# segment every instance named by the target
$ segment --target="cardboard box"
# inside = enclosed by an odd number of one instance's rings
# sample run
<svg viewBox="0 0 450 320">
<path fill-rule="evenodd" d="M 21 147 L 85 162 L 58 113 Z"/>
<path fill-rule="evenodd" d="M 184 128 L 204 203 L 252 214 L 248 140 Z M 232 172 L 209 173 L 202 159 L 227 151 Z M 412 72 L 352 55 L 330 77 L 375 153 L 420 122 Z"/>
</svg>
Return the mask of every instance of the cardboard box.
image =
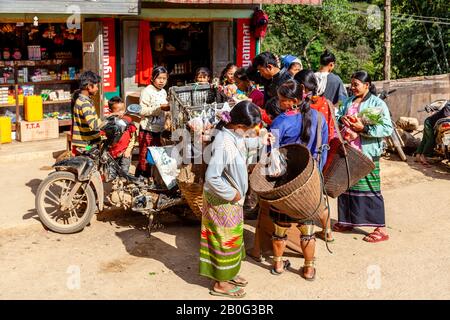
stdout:
<svg viewBox="0 0 450 320">
<path fill-rule="evenodd" d="M 33 122 L 23 121 L 18 122 L 17 139 L 22 142 L 55 139 L 59 137 L 59 124 L 58 119 L 50 118 L 40 121 Z"/>
</svg>

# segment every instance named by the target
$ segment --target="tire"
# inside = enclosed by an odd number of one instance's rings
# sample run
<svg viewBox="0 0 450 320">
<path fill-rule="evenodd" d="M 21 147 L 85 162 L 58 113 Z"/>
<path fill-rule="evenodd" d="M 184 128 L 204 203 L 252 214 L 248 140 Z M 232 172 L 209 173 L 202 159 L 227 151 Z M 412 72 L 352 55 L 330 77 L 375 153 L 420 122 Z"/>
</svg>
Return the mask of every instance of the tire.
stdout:
<svg viewBox="0 0 450 320">
<path fill-rule="evenodd" d="M 60 207 L 62 194 L 64 189 L 56 184 L 59 183 L 66 185 L 68 191 L 72 185 L 78 181 L 73 173 L 63 171 L 59 171 L 51 174 L 44 180 L 40 184 L 36 194 L 35 204 L 40 220 L 46 227 L 52 231 L 63 234 L 69 234 L 78 232 L 84 229 L 85 226 L 89 224 L 96 209 L 96 199 L 94 191 L 90 185 L 82 185 L 72 201 L 72 203 L 77 200 L 77 204 L 82 201 L 81 207 L 74 209 L 72 213 L 76 213 L 72 216 L 69 210 L 62 211 Z M 56 211 L 49 212 L 48 207 L 52 205 Z M 56 190 L 59 186 L 60 193 Z"/>
<path fill-rule="evenodd" d="M 445 157 L 449 162 L 450 160 L 450 146 L 446 145 L 448 146 L 445 146 Z"/>
</svg>

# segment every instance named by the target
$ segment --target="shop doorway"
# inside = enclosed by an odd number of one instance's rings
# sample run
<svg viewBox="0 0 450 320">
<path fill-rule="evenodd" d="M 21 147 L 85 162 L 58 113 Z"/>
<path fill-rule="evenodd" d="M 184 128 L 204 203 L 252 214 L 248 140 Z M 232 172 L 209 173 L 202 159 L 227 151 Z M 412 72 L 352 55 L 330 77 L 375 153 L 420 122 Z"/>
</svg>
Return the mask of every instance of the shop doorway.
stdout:
<svg viewBox="0 0 450 320">
<path fill-rule="evenodd" d="M 234 61 L 233 30 L 233 21 L 187 22 L 168 22 L 150 22 L 150 42 L 153 64 L 155 66 L 161 65 L 166 67 L 170 73 L 168 87 L 176 85 L 180 86 L 194 81 L 195 70 L 199 67 L 207 67 L 213 72 L 213 76 L 219 76 L 221 70 L 228 63 Z M 136 59 L 139 30 L 139 21 L 123 21 L 123 46 L 122 56 L 123 60 L 123 91 L 128 104 L 137 102 L 143 86 L 138 86 L 135 81 L 136 69 Z"/>
</svg>

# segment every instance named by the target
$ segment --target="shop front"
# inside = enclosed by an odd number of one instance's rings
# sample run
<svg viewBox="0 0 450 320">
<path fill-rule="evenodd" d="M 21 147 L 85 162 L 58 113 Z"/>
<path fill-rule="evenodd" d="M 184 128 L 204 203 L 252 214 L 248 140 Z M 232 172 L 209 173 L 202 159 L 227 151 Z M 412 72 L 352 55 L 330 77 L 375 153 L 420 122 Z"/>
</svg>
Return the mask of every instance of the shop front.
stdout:
<svg viewBox="0 0 450 320">
<path fill-rule="evenodd" d="M 69 130 L 71 125 L 71 96 L 78 87 L 78 81 L 81 71 L 92 70 L 104 76 L 104 52 L 109 50 L 107 41 L 105 46 L 101 19 L 107 16 L 137 15 L 139 11 L 139 0 L 124 1 L 110 0 L 101 0 L 94 2 L 74 2 L 69 7 L 66 1 L 46 1 L 30 0 L 28 1 L 15 1 L 13 6 L 2 1 L 0 5 L 0 117 L 7 117 L 11 119 L 12 136 L 27 142 L 24 132 L 13 133 L 24 128 L 36 129 L 36 134 L 28 135 L 33 140 L 53 138 L 60 132 Z M 120 86 L 110 88 L 116 82 L 106 74 L 106 80 L 101 89 L 100 95 L 96 98 L 98 107 L 103 99 L 104 91 L 116 91 Z M 100 114 L 102 108 L 97 108 Z"/>
<path fill-rule="evenodd" d="M 142 22 L 148 23 L 148 30 L 150 34 L 148 44 L 151 48 L 151 60 L 153 66 L 161 65 L 167 68 L 170 76 L 168 86 L 177 85 L 182 85 L 193 82 L 195 70 L 199 67 L 208 67 L 212 72 L 214 77 L 218 77 L 225 66 L 229 63 L 234 63 L 239 66 L 248 66 L 253 58 L 259 51 L 261 38 L 255 37 L 252 31 L 251 22 L 255 9 L 260 8 L 262 3 L 281 3 L 290 4 L 321 5 L 321 0 L 203 0 L 142 0 L 140 14 L 136 17 L 121 17 L 121 39 L 123 44 L 121 53 L 122 67 L 122 75 L 121 92 L 128 103 L 137 102 L 140 92 L 144 87 L 137 78 L 136 58 L 140 49 L 138 41 L 142 31 Z"/>
<path fill-rule="evenodd" d="M 246 67 L 259 50 L 260 40 L 254 37 L 250 29 L 251 19 L 255 9 L 265 2 L 315 5 L 320 4 L 321 0 L 281 0 L 277 1 L 249 0 L 118 0 L 73 1 L 70 6 L 64 1 L 18 0 L 13 7 L 0 1 L 0 116 L 6 115 L 12 119 L 14 132 L 16 119 L 27 119 L 26 96 L 32 95 L 42 97 L 43 117 L 57 118 L 60 131 L 71 129 L 70 96 L 77 87 L 80 73 L 89 69 L 100 74 L 103 80 L 99 95 L 95 98 L 98 114 L 102 117 L 106 100 L 119 94 L 128 103 L 139 101 L 140 91 L 146 86 L 137 79 L 137 55 L 145 46 L 146 59 L 150 59 L 149 69 L 157 65 L 167 66 L 170 74 L 170 85 L 182 85 L 193 82 L 196 67 L 208 67 L 216 78 L 229 62 Z M 139 44 L 139 37 L 145 35 L 148 40 L 145 44 Z"/>
</svg>

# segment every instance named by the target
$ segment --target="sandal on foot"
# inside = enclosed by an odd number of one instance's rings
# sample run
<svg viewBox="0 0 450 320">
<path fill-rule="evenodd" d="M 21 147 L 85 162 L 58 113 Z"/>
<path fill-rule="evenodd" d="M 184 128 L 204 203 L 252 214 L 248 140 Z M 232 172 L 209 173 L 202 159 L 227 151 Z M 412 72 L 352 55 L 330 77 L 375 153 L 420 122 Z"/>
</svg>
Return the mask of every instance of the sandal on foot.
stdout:
<svg viewBox="0 0 450 320">
<path fill-rule="evenodd" d="M 243 290 L 241 294 L 235 294 L 238 292 L 242 290 L 242 288 L 238 286 L 235 286 L 234 288 L 227 291 L 216 291 L 218 290 L 214 288 L 209 291 L 209 292 L 211 295 L 224 297 L 233 298 L 239 299 L 245 297 L 246 294 Z"/>
<path fill-rule="evenodd" d="M 316 237 L 320 239 L 329 243 L 333 243 L 335 240 L 334 238 L 330 239 L 326 238 L 325 233 L 324 231 L 320 231 L 315 233 Z M 329 234 L 329 232 L 326 233 Z M 331 231 L 330 229 L 329 231 Z"/>
<path fill-rule="evenodd" d="M 284 273 L 291 265 L 290 261 L 289 260 L 285 260 L 284 262 L 283 260 L 283 271 L 280 272 L 275 269 L 275 267 L 274 266 L 271 270 L 271 274 L 274 275 L 280 275 Z"/>
<path fill-rule="evenodd" d="M 389 235 L 381 233 L 380 231 L 376 230 L 375 231 L 369 234 L 362 239 L 365 241 L 371 243 L 375 243 L 389 240 Z"/>
<path fill-rule="evenodd" d="M 314 261 L 305 261 L 305 263 L 303 267 L 301 267 L 300 272 L 300 274 L 302 278 L 308 281 L 314 281 L 316 277 L 316 269 L 314 266 Z M 306 277 L 305 274 L 305 268 L 307 267 L 313 267 L 314 272 L 313 273 L 312 277 Z"/>
<path fill-rule="evenodd" d="M 338 223 L 337 223 L 333 225 L 332 230 L 335 232 L 343 232 L 352 231 L 353 229 L 353 227 L 352 226 L 348 226 Z"/>
<path fill-rule="evenodd" d="M 247 286 L 248 282 L 248 281 L 239 276 L 236 276 L 236 277 L 228 281 L 228 283 L 232 284 L 236 286 L 243 287 Z"/>
</svg>

